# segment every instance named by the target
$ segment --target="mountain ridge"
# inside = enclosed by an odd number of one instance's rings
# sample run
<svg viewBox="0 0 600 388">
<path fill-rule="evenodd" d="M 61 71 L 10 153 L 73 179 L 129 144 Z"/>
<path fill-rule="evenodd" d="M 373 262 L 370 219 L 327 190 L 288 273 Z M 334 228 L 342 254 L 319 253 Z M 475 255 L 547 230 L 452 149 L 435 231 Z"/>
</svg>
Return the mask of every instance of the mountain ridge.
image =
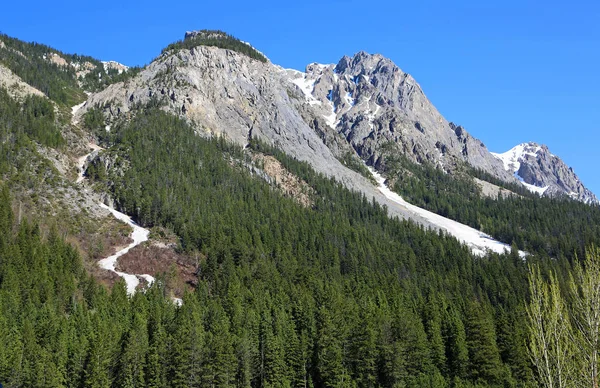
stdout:
<svg viewBox="0 0 600 388">
<path fill-rule="evenodd" d="M 106 98 L 92 97 L 90 105 L 99 104 L 106 106 L 111 99 L 119 100 L 120 107 L 112 106 L 108 115 L 114 117 L 134 102 L 148 102 L 152 96 L 167 96 L 169 108 L 172 112 L 196 122 L 208 133 L 224 135 L 243 145 L 252 133 L 259 136 L 267 129 L 266 139 L 273 141 L 280 135 L 272 129 L 283 126 L 274 119 L 270 119 L 267 123 L 255 120 L 261 113 L 242 101 L 251 101 L 265 89 L 256 88 L 259 81 L 280 95 L 278 105 L 299 113 L 303 120 L 284 118 L 285 122 L 299 128 L 307 124 L 321 139 L 330 151 L 320 148 L 322 156 L 330 152 L 338 159 L 351 153 L 381 171 L 385 171 L 386 159 L 382 150 L 392 148 L 417 163 L 431 163 L 451 173 L 465 163 L 509 183 L 521 182 L 525 187 L 529 184 L 505 169 L 502 162 L 479 140 L 470 134 L 462 127 L 446 120 L 427 98 L 418 83 L 389 59 L 379 54 L 371 54 L 361 51 L 351 57 L 343 56 L 337 64 L 308 64 L 304 72 L 293 69 L 285 69 L 268 61 L 261 66 L 242 59 L 247 53 L 224 50 L 225 55 L 216 55 L 222 48 L 213 42 L 222 31 L 187 31 L 183 42 L 189 45 L 166 50 L 147 67 L 144 81 L 136 83 L 132 90 L 119 91 Z M 582 185 L 565 187 L 556 183 L 550 191 L 537 190 L 541 194 L 556 196 L 563 193 L 571 198 L 596 203 L 595 196 Z M 180 65 L 184 67 L 201 67 L 207 74 L 221 68 L 228 72 L 226 76 L 214 73 L 208 82 L 197 81 L 203 76 L 198 72 L 190 76 L 190 70 L 177 69 Z M 239 79 L 255 92 L 244 91 L 235 97 L 224 85 L 233 79 Z M 317 163 L 314 156 L 300 155 L 302 150 L 289 143 L 285 150 L 300 159 Z M 206 103 L 206 95 L 199 100 L 191 97 L 200 89 L 213 90 L 213 102 Z M 297 87 L 302 107 L 293 100 L 288 82 Z M 568 167 L 562 174 L 562 180 L 580 181 Z M 263 76 L 262 80 L 249 81 L 245 72 L 249 70 Z M 199 43 L 189 44 L 198 38 L 211 38 L 209 47 Z M 303 128 L 301 138 L 313 137 Z M 314 152 L 315 142 L 313 138 L 312 144 L 306 152 Z M 177 78 L 165 75 L 172 71 L 178 73 Z M 290 98 L 280 98 L 284 89 Z M 248 42 L 239 42 L 255 50 Z M 328 168 L 316 168 L 327 174 Z M 294 135 L 290 132 L 287 136 L 287 142 Z M 230 85 L 229 90 L 235 89 L 239 85 Z M 129 101 L 122 96 L 128 93 Z M 157 69 L 166 74 L 157 74 Z M 228 123 L 221 126 L 220 120 Z"/>
</svg>

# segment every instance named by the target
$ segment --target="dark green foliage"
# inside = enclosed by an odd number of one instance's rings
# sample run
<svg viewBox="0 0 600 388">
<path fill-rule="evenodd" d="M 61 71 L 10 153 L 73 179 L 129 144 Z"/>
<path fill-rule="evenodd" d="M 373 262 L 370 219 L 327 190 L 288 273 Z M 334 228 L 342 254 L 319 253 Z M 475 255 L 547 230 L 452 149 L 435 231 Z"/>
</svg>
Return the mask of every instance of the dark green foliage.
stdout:
<svg viewBox="0 0 600 388">
<path fill-rule="evenodd" d="M 267 58 L 251 46 L 224 32 L 216 30 L 201 30 L 199 34 L 171 44 L 161 51 L 164 53 L 184 49 L 191 49 L 198 46 L 212 46 L 235 51 L 264 63 L 267 62 Z"/>
<path fill-rule="evenodd" d="M 363 176 L 368 179 L 374 184 L 377 184 L 373 176 L 364 163 L 351 152 L 348 152 L 342 156 L 344 157 L 338 158 L 340 162 L 352 170 L 357 172 Z"/>
<path fill-rule="evenodd" d="M 113 68 L 105 70 L 102 63 L 94 59 L 90 63 L 96 64 L 96 68 L 84 76 L 82 80 L 82 88 L 87 91 L 100 91 L 112 84 L 120 82 L 126 82 L 138 75 L 144 68 L 139 66 L 131 67 L 125 71 L 119 73 L 118 70 Z"/>
<path fill-rule="evenodd" d="M 68 106 L 74 105 L 85 98 L 85 94 L 79 88 L 76 81 L 76 70 L 70 66 L 62 66 L 48 61 L 48 55 L 55 53 L 66 59 L 77 60 L 80 56 L 71 56 L 41 44 L 24 42 L 0 33 L 0 38 L 5 44 L 6 48 L 0 48 L 0 62 L 29 84 L 38 89 L 47 96 L 58 103 Z"/>
<path fill-rule="evenodd" d="M 0 89 L 0 174 L 5 172 L 12 166 L 16 166 L 20 150 L 31 146 L 31 140 L 35 140 L 44 145 L 56 148 L 62 146 L 65 142 L 56 123 L 53 104 L 45 98 L 37 96 L 28 96 L 21 103 L 11 98 L 5 89 Z"/>
<path fill-rule="evenodd" d="M 159 225 L 172 228 L 180 238 L 180 250 L 201 251 L 207 258 L 200 263 L 198 291 L 185 297 L 185 304 L 171 320 L 162 321 L 149 309 L 145 366 L 143 376 L 117 368 L 108 375 L 120 382 L 120 376 L 134 376 L 153 386 L 267 386 L 447 386 L 457 382 L 497 385 L 528 382 L 530 377 L 521 342 L 508 340 L 504 333 L 524 330 L 525 320 L 503 319 L 498 311 L 517 309 L 527 297 L 526 264 L 518 258 L 493 255 L 485 259 L 475 258 L 453 238 L 424 231 L 413 224 L 390 219 L 383 208 L 316 173 L 308 166 L 253 138 L 250 149 L 274 156 L 289 170 L 314 188 L 313 207 L 307 209 L 286 198 L 261 179 L 250 175 L 241 161 L 247 156 L 238 148 L 220 139 L 200 139 L 186 123 L 155 109 L 141 109 L 133 121 L 114 126 L 104 144 L 116 158 L 115 167 L 101 180 L 114 195 L 120 207 L 146 226 Z M 115 352 L 128 350 L 129 326 Z M 468 301 L 479 300 L 480 316 Z M 139 362 L 121 355 L 122 359 L 135 365 Z M 119 286 L 118 293 L 124 300 L 124 290 Z M 134 322 L 121 316 L 117 321 Z"/>
</svg>

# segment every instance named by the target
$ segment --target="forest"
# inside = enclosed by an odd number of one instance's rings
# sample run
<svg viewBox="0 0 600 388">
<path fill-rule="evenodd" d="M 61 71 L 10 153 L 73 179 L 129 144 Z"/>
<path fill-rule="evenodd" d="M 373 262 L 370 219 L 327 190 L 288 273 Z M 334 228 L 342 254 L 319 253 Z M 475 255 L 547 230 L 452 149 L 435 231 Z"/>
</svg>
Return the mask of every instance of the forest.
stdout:
<svg viewBox="0 0 600 388">
<path fill-rule="evenodd" d="M 117 70 L 112 69 L 105 71 L 102 62 L 89 56 L 74 54 L 67 54 L 42 44 L 25 42 L 0 33 L 0 40 L 4 43 L 4 47 L 0 44 L 0 64 L 5 66 L 17 75 L 24 81 L 39 90 L 52 100 L 62 106 L 70 107 L 84 100 L 85 96 L 84 90 L 91 92 L 100 90 L 113 83 L 126 81 L 141 71 L 141 67 L 132 67 L 127 71 L 119 74 Z M 93 66 L 90 72 L 78 80 L 76 68 L 70 64 L 82 65 L 87 62 Z M 68 65 L 60 65 L 49 60 L 51 54 L 57 54 L 66 61 Z"/>
</svg>

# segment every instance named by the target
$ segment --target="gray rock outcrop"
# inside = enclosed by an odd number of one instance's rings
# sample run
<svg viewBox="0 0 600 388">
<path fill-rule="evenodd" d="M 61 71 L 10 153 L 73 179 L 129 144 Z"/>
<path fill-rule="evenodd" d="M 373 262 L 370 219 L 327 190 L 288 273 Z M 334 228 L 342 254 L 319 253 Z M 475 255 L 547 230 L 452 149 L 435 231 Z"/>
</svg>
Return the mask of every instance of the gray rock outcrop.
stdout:
<svg viewBox="0 0 600 388">
<path fill-rule="evenodd" d="M 494 154 L 498 159 L 503 161 L 506 171 L 513 173 L 532 190 L 547 196 L 556 196 L 565 195 L 573 199 L 581 201 L 585 203 L 599 203 L 597 197 L 588 189 L 583 184 L 575 173 L 572 168 L 567 166 L 560 158 L 550 152 L 546 145 L 542 145 L 532 142 L 517 145 L 507 152 L 500 154 Z"/>
</svg>

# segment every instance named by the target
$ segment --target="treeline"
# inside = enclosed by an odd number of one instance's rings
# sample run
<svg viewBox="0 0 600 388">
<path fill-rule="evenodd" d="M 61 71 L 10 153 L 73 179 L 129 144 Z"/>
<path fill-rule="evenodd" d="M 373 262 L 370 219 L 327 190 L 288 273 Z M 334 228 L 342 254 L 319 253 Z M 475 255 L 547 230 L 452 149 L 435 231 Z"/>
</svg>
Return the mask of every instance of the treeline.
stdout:
<svg viewBox="0 0 600 388">
<path fill-rule="evenodd" d="M 600 207 L 587 205 L 580 202 L 564 198 L 553 198 L 541 197 L 512 185 L 502 184 L 506 188 L 519 193 L 505 198 L 500 195 L 493 198 L 482 195 L 481 190 L 469 174 L 473 173 L 478 177 L 496 184 L 500 183 L 481 171 L 467 170 L 461 174 L 447 174 L 430 164 L 417 165 L 400 156 L 391 163 L 386 160 L 386 176 L 393 178 L 393 190 L 399 193 L 409 202 L 441 215 L 468 225 L 487 233 L 499 240 L 510 244 L 515 243 L 520 249 L 548 256 L 574 258 L 576 253 L 579 257 L 584 257 L 586 247 L 600 243 Z"/>
<path fill-rule="evenodd" d="M 250 45 L 245 43 L 234 37 L 222 31 L 216 30 L 200 30 L 196 36 L 189 37 L 171 44 L 162 50 L 162 53 L 184 49 L 190 50 L 198 46 L 211 46 L 235 51 L 264 63 L 267 63 L 267 58 L 261 53 Z"/>
<path fill-rule="evenodd" d="M 100 91 L 113 84 L 120 82 L 126 82 L 132 79 L 140 73 L 145 68 L 140 66 L 129 67 L 127 71 L 122 71 L 121 73 L 116 69 L 111 68 L 105 71 L 102 63 L 98 61 L 96 70 L 89 72 L 82 80 L 84 90 L 89 91 Z"/>
<path fill-rule="evenodd" d="M 384 208 L 314 172 L 306 163 L 301 163 L 258 141 L 251 141 L 251 149 L 274 155 L 291 171 L 306 180 L 314 189 L 313 208 L 303 208 L 246 170 L 242 149 L 221 139 L 200 139 L 185 122 L 157 110 L 145 110 L 129 123 L 113 126 L 106 143 L 112 166 L 97 182 L 112 192 L 119 207 L 146 226 L 159 225 L 171 228 L 180 238 L 180 250 L 200 251 L 199 288 L 186 298 L 182 309 L 157 323 L 147 309 L 132 308 L 127 321 L 139 334 L 124 337 L 143 339 L 135 351 L 135 364 L 125 367 L 121 363 L 124 358 L 116 352 L 102 370 L 113 385 L 123 384 L 122 370 L 135 370 L 137 385 L 149 384 L 151 365 L 160 365 L 160 381 L 176 386 L 248 386 L 252 387 L 405 386 L 521 386 L 532 384 L 533 374 L 526 349 L 527 328 L 524 308 L 527 297 L 527 264 L 516 255 L 476 258 L 453 238 L 423 230 L 414 224 L 391 219 Z M 151 352 L 151 339 L 160 340 L 159 360 Z M 134 300 L 147 298 L 138 294 Z"/>
</svg>

